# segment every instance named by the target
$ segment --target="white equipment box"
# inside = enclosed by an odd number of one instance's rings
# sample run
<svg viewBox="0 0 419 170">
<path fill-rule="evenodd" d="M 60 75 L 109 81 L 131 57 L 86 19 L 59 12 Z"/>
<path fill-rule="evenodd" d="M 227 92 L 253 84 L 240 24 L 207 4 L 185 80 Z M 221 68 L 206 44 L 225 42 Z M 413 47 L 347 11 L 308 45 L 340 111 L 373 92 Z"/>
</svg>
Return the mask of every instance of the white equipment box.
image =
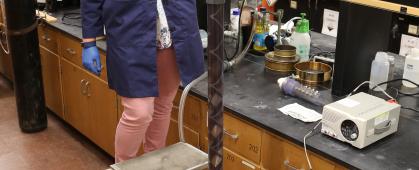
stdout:
<svg viewBox="0 0 419 170">
<path fill-rule="evenodd" d="M 351 144 L 357 148 L 361 149 L 397 131 L 401 106 L 395 103 L 391 103 L 377 97 L 362 92 L 354 95 L 324 106 L 323 110 L 322 127 L 321 131 L 322 133 Z"/>
</svg>

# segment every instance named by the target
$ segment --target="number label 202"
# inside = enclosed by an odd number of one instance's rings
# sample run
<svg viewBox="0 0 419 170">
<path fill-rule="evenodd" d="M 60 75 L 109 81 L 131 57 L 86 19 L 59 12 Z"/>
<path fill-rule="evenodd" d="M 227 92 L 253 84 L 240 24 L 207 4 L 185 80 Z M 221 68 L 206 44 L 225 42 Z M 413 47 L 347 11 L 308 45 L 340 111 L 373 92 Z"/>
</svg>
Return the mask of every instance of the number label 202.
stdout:
<svg viewBox="0 0 419 170">
<path fill-rule="evenodd" d="M 255 145 L 251 144 L 249 144 L 249 150 L 255 153 L 258 153 L 259 151 L 259 147 Z"/>
</svg>

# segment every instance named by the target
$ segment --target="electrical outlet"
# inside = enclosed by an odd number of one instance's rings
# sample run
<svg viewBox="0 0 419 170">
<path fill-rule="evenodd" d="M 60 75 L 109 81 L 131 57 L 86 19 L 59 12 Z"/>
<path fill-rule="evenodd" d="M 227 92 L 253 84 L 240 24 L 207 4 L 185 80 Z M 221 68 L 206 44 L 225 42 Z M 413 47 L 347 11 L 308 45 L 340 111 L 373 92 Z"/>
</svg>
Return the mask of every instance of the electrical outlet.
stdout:
<svg viewBox="0 0 419 170">
<path fill-rule="evenodd" d="M 409 34 L 418 35 L 418 26 L 416 25 L 410 25 L 409 23 L 408 32 Z"/>
<path fill-rule="evenodd" d="M 298 6 L 297 1 L 293 0 L 291 0 L 290 3 L 290 8 L 295 9 L 297 9 Z"/>
<path fill-rule="evenodd" d="M 402 34 L 399 55 L 405 56 L 409 54 L 412 48 L 419 48 L 419 38 L 412 36 L 404 34 Z"/>
</svg>

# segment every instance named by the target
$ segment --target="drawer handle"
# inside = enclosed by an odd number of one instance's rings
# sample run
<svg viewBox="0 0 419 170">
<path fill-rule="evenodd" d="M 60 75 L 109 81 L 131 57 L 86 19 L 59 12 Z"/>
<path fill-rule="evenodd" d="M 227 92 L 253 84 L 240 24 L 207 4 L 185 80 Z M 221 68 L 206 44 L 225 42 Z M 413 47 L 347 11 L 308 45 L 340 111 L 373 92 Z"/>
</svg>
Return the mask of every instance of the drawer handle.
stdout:
<svg viewBox="0 0 419 170">
<path fill-rule="evenodd" d="M 47 41 L 51 41 L 51 38 L 46 38 Z"/>
<path fill-rule="evenodd" d="M 75 50 L 70 48 L 67 48 L 66 50 L 69 54 L 74 55 L 76 54 Z"/>
<path fill-rule="evenodd" d="M 83 79 L 82 79 L 80 83 L 80 91 L 82 95 L 86 95 L 87 91 L 86 86 L 87 80 Z"/>
<path fill-rule="evenodd" d="M 44 35 L 40 37 L 44 40 L 48 40 L 47 39 L 46 35 Z"/>
<path fill-rule="evenodd" d="M 86 83 L 86 87 L 87 97 L 90 97 L 91 96 L 90 89 L 90 83 L 88 80 Z"/>
<path fill-rule="evenodd" d="M 285 160 L 284 163 L 285 167 L 289 170 L 303 170 L 305 169 L 300 169 L 295 167 L 291 165 L 290 164 L 289 160 Z"/>
<path fill-rule="evenodd" d="M 224 134 L 225 134 L 235 141 L 239 138 L 239 135 L 237 134 L 233 134 L 229 132 L 225 129 L 224 130 Z"/>
</svg>

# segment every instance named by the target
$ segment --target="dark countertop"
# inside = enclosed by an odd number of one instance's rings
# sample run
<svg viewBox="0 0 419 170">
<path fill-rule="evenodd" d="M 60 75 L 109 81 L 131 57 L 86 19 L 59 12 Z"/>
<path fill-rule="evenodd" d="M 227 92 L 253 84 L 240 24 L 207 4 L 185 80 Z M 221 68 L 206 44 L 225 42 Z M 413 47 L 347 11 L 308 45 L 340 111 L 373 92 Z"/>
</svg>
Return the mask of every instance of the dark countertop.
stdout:
<svg viewBox="0 0 419 170">
<path fill-rule="evenodd" d="M 321 113 L 322 108 L 292 97 L 281 94 L 277 85 L 276 80 L 280 77 L 270 72 L 265 71 L 262 57 L 248 55 L 244 60 L 234 67 L 234 69 L 224 74 L 224 104 L 227 110 L 240 117 L 259 126 L 264 129 L 296 143 L 301 146 L 303 145 L 303 138 L 315 125 L 315 123 L 304 123 L 283 114 L 276 109 L 289 104 L 298 103 L 304 106 L 315 110 Z M 318 133 L 320 127 L 313 136 L 307 139 L 307 145 L 308 149 L 331 160 L 346 166 L 351 169 L 381 170 L 386 169 L 393 170 L 404 169 L 408 170 L 413 169 L 419 169 L 419 126 L 419 115 L 411 111 L 402 110 L 400 115 L 399 129 L 396 133 L 385 138 L 361 150 L 355 148 L 350 145 Z M 334 50 L 336 41 L 335 38 L 316 33 L 312 33 L 312 45 L 320 48 L 324 51 Z M 59 21 L 50 25 L 64 32 L 81 39 L 81 28 L 67 25 L 61 23 L 61 17 Z M 193 94 L 205 100 L 207 97 L 207 81 L 205 80 L 196 85 L 192 90 Z M 419 109 L 419 99 L 411 97 L 398 97 L 400 103 L 408 107 Z M 320 87 L 321 93 L 332 98 L 337 98 L 330 95 L 330 89 Z M 396 77 L 401 77 L 400 69 L 403 64 L 403 60 L 397 60 L 396 67 L 399 68 Z M 97 46 L 102 50 L 106 50 L 106 42 L 100 41 Z M 61 12 L 55 14 L 55 16 L 62 16 Z M 73 21 L 79 24 L 81 21 Z M 313 47 L 313 51 L 318 50 Z M 395 86 L 399 86 L 396 82 Z"/>
</svg>

